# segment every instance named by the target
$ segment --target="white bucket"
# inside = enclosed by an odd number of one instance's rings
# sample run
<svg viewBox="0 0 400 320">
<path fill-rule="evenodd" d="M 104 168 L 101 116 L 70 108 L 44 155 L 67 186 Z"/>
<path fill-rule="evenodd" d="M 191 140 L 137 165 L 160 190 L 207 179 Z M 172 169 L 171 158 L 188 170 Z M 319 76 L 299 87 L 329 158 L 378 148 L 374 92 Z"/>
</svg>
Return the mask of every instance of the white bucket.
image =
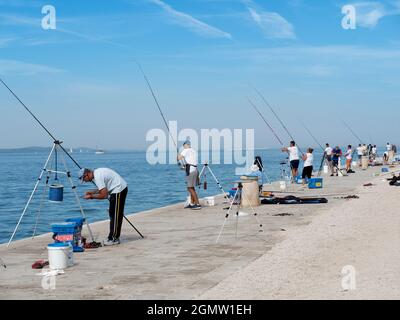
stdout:
<svg viewBox="0 0 400 320">
<path fill-rule="evenodd" d="M 324 174 L 328 174 L 329 172 L 329 166 L 328 165 L 324 165 L 323 170 Z"/>
<path fill-rule="evenodd" d="M 211 207 L 211 206 L 215 206 L 215 198 L 213 197 L 205 197 L 204 199 L 205 205 Z"/>
<path fill-rule="evenodd" d="M 352 167 L 355 168 L 358 166 L 358 162 L 356 161 L 352 161 Z"/>
<path fill-rule="evenodd" d="M 69 267 L 73 266 L 74 262 L 73 261 L 73 249 L 72 245 L 68 244 L 60 243 L 56 243 L 48 245 L 47 250 L 48 248 L 48 255 L 49 265 L 50 269 L 57 270 L 62 270 Z"/>
<path fill-rule="evenodd" d="M 286 188 L 286 182 L 284 181 L 280 181 L 280 188 L 281 190 L 285 190 Z"/>
</svg>

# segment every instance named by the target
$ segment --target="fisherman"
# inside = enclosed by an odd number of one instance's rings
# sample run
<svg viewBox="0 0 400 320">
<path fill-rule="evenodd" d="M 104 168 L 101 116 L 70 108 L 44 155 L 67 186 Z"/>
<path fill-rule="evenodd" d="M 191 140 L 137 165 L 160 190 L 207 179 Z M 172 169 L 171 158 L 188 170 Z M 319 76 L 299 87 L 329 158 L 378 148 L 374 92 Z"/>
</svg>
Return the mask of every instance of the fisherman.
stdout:
<svg viewBox="0 0 400 320">
<path fill-rule="evenodd" d="M 324 153 L 328 166 L 329 170 L 332 171 L 332 149 L 333 151 L 332 147 L 330 147 L 329 143 L 326 143 L 326 147 Z"/>
<path fill-rule="evenodd" d="M 386 165 L 388 164 L 389 156 L 389 152 L 387 151 L 385 151 L 383 155 L 383 164 Z"/>
<path fill-rule="evenodd" d="M 194 210 L 198 210 L 202 208 L 201 207 L 195 188 L 198 184 L 199 176 L 197 154 L 195 150 L 191 146 L 191 142 L 188 140 L 186 140 L 183 145 L 183 151 L 177 157 L 178 161 L 184 161 L 185 165 L 186 177 L 187 188 L 189 193 L 191 197 L 191 203 L 184 207 L 190 209 Z"/>
<path fill-rule="evenodd" d="M 372 159 L 375 160 L 376 160 L 377 154 L 378 156 L 377 151 L 377 147 L 378 146 L 374 145 L 371 152 L 372 156 Z"/>
<path fill-rule="evenodd" d="M 264 168 L 262 159 L 260 156 L 256 156 L 255 159 L 254 163 L 252 167 L 251 166 L 251 171 L 250 175 L 255 175 L 259 177 L 258 182 L 260 191 L 261 193 L 264 184 L 266 183 L 265 178 L 269 179 L 264 171 Z M 255 164 L 257 166 L 258 170 L 254 167 Z"/>
<path fill-rule="evenodd" d="M 362 144 L 358 144 L 360 145 L 357 147 L 358 163 L 361 168 L 362 162 L 362 157 L 364 152 L 364 148 Z"/>
<path fill-rule="evenodd" d="M 346 172 L 349 173 L 355 173 L 352 169 L 351 165 L 352 163 L 352 156 L 353 152 L 352 147 L 351 145 L 348 145 L 348 148 L 345 154 L 346 160 Z"/>
<path fill-rule="evenodd" d="M 257 177 L 258 179 L 259 192 L 261 192 L 263 187 L 264 182 L 263 175 L 262 171 L 261 171 L 259 166 L 257 164 L 253 164 L 250 168 L 250 173 L 247 175 L 253 177 Z"/>
<path fill-rule="evenodd" d="M 286 147 L 282 148 L 282 152 L 286 152 L 289 154 L 289 158 L 291 169 L 292 177 L 292 181 L 293 183 L 298 175 L 298 170 L 300 162 L 299 154 L 299 150 L 297 146 L 296 145 L 295 141 L 291 141 L 289 147 Z"/>
<path fill-rule="evenodd" d="M 307 154 L 303 156 L 304 165 L 302 175 L 303 186 L 304 185 L 306 184 L 306 178 L 309 179 L 311 179 L 313 170 L 313 158 L 314 160 L 313 151 L 315 151 L 311 148 L 308 148 L 307 153 Z"/>
<path fill-rule="evenodd" d="M 124 214 L 125 203 L 128 191 L 128 186 L 126 182 L 118 173 L 111 169 L 107 168 L 100 168 L 92 170 L 90 169 L 84 168 L 79 171 L 79 179 L 83 182 L 93 182 L 96 186 L 98 190 L 92 190 L 85 193 L 84 199 L 89 200 L 93 199 L 98 200 L 102 200 L 109 199 L 109 205 L 110 229 L 108 239 L 103 242 L 104 246 L 120 245 L 120 237 Z"/>
<path fill-rule="evenodd" d="M 332 163 L 333 167 L 331 176 L 338 176 L 338 172 L 336 172 L 340 169 L 338 167 L 340 158 L 342 155 L 342 151 L 339 146 L 337 146 L 333 149 L 332 154 L 333 154 L 332 159 Z"/>
</svg>

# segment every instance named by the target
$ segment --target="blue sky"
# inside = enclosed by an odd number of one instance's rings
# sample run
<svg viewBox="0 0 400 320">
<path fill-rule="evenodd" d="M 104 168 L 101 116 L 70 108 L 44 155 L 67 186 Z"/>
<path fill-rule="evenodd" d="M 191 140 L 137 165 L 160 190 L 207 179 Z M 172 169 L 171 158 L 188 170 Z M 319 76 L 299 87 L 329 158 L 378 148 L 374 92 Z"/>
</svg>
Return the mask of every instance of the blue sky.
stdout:
<svg viewBox="0 0 400 320">
<path fill-rule="evenodd" d="M 322 143 L 344 144 L 357 142 L 340 121 L 344 118 L 364 140 L 382 144 L 390 140 L 397 143 L 400 89 L 400 1 L 392 0 L 385 1 L 247 0 L 102 0 L 80 1 L 0 0 L 0 75 L 20 96 L 56 135 L 72 146 L 100 146 L 106 149 L 144 149 L 147 130 L 154 128 L 163 128 L 163 123 L 135 62 L 139 61 L 150 79 L 168 120 L 178 120 L 179 128 L 255 128 L 256 146 L 260 148 L 279 146 L 264 124 L 247 103 L 246 96 L 251 96 L 284 140 L 288 138 L 270 112 L 264 107 L 250 86 L 255 85 L 269 100 L 301 145 L 315 145 L 301 125 L 304 121 Z M 0 88 L 0 147 L 45 146 L 51 142 L 4 88 Z M 357 10 L 357 30 L 343 30 L 341 7 L 346 4 L 354 4 Z M 43 5 L 52 5 L 56 8 L 57 30 L 43 30 L 41 26 Z"/>
</svg>

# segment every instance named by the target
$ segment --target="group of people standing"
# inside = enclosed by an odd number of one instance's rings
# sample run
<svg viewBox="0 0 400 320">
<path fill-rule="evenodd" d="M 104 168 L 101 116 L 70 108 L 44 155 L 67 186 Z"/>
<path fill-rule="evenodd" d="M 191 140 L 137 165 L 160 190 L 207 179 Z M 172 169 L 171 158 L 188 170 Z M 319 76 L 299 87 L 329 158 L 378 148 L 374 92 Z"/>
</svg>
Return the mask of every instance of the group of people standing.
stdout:
<svg viewBox="0 0 400 320">
<path fill-rule="evenodd" d="M 359 166 L 361 166 L 362 157 L 367 156 L 370 162 L 371 161 L 375 160 L 378 155 L 377 146 L 371 144 L 369 145 L 361 144 L 355 149 L 353 149 L 352 145 L 348 145 L 344 152 L 339 146 L 332 147 L 327 142 L 324 151 L 324 155 L 325 162 L 328 166 L 331 176 L 338 176 L 340 170 L 340 159 L 344 156 L 346 160 L 346 165 L 345 167 L 346 173 L 353 173 L 352 164 L 355 152 L 357 152 Z M 303 171 L 301 176 L 304 184 L 306 178 L 309 179 L 312 177 L 314 157 L 313 152 L 314 152 L 313 148 L 308 148 L 306 153 L 302 153 L 296 144 L 295 141 L 291 141 L 289 147 L 283 147 L 282 151 L 288 153 L 291 170 L 292 180 L 299 176 L 299 168 L 301 159 L 304 161 Z M 384 161 L 385 157 L 389 158 L 389 154 L 395 154 L 396 150 L 396 146 L 388 143 L 387 146 L 387 151 L 384 155 Z M 300 153 L 302 154 L 300 158 Z"/>
</svg>

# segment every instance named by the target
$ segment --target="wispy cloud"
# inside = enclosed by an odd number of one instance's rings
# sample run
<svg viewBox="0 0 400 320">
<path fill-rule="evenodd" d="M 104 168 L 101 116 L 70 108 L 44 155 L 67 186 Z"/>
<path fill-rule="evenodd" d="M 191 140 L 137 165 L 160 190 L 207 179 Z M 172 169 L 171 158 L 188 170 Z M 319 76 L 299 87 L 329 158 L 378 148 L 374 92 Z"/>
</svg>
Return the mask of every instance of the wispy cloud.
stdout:
<svg viewBox="0 0 400 320">
<path fill-rule="evenodd" d="M 16 74 L 26 76 L 30 76 L 42 73 L 57 73 L 64 72 L 64 70 L 59 69 L 48 66 L 37 64 L 28 63 L 16 60 L 0 59 L 0 74 L 11 74 L 15 75 Z"/>
<path fill-rule="evenodd" d="M 264 34 L 267 38 L 286 39 L 295 39 L 296 37 L 293 25 L 280 15 L 278 13 L 265 11 L 258 9 L 257 5 L 251 0 L 242 0 L 242 3 L 246 5 L 254 22 L 260 27 Z"/>
<path fill-rule="evenodd" d="M 221 38 L 230 39 L 232 38 L 231 34 L 212 26 L 201 21 L 186 13 L 178 11 L 171 7 L 171 6 L 160 0 L 150 0 L 148 1 L 159 6 L 165 11 L 173 18 L 175 22 L 193 32 L 197 34 L 205 37 L 214 38 Z"/>
<path fill-rule="evenodd" d="M 36 28 L 38 32 L 43 31 L 41 27 L 41 19 L 28 16 L 12 14 L 6 14 L 0 14 L 0 25 L 13 26 L 20 26 L 31 27 Z M 60 26 L 65 20 L 57 19 L 57 28 L 53 32 L 63 33 L 65 35 L 90 42 L 98 42 L 120 47 L 127 47 L 127 46 L 113 41 L 103 36 L 93 35 L 83 33 L 61 27 Z M 52 43 L 55 41 L 43 40 L 43 39 L 39 41 L 25 41 L 25 45 L 42 45 Z M 58 43 L 66 41 L 58 41 Z M 0 40 L 0 47 L 1 45 L 1 38 Z"/>
<path fill-rule="evenodd" d="M 400 15 L 400 1 L 389 2 L 388 5 L 384 5 L 384 3 L 380 2 L 376 2 L 370 1 L 372 2 L 360 2 L 351 4 L 356 8 L 357 25 L 361 27 L 368 28 L 373 28 L 377 26 L 381 19 L 388 16 Z"/>
<path fill-rule="evenodd" d="M 8 43 L 12 42 L 16 40 L 15 38 L 0 38 L 0 48 L 3 47 L 7 46 L 8 44 Z"/>
</svg>

